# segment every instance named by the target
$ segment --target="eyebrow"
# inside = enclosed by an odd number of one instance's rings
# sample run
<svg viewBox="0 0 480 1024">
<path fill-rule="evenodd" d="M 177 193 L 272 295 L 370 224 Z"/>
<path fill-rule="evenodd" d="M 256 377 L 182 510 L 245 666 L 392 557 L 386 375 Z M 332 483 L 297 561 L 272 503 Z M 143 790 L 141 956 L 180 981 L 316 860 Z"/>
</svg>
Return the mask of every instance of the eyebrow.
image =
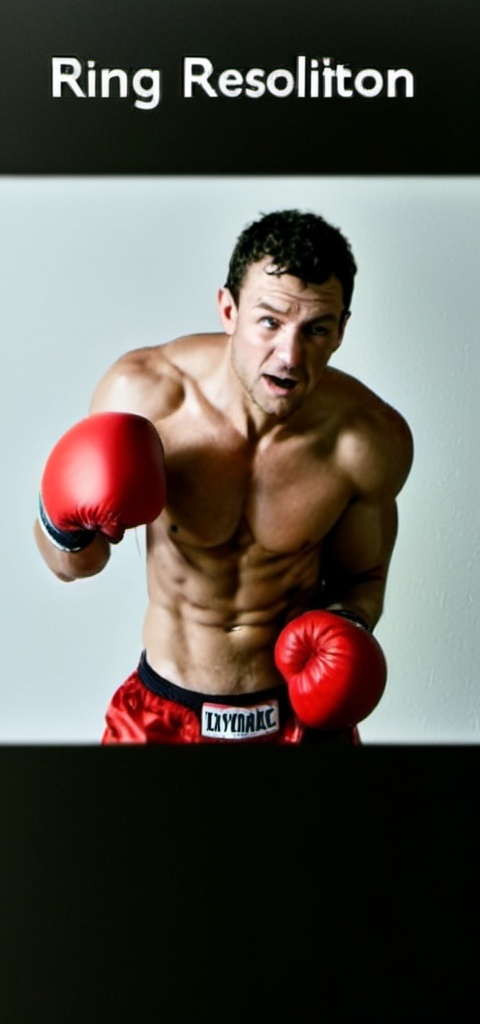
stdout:
<svg viewBox="0 0 480 1024">
<path fill-rule="evenodd" d="M 276 313 L 280 315 L 287 315 L 288 311 L 275 306 L 266 301 L 261 300 L 252 307 L 255 309 L 264 309 L 270 312 Z M 335 321 L 337 316 L 333 313 L 325 313 L 323 314 L 319 313 L 318 315 L 314 316 L 306 322 L 311 323 L 327 321 Z"/>
</svg>

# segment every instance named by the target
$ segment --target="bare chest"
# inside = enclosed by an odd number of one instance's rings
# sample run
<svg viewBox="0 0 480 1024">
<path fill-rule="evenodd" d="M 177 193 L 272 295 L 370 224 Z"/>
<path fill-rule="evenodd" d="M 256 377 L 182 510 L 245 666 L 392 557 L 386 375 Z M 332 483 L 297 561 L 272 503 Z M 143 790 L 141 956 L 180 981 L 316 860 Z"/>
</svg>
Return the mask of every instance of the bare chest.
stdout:
<svg viewBox="0 0 480 1024">
<path fill-rule="evenodd" d="M 161 426 L 161 434 L 165 449 L 167 470 L 167 507 L 162 517 L 163 523 L 180 541 L 200 547 L 210 548 L 223 545 L 246 546 L 256 544 L 271 552 L 290 553 L 320 542 L 342 513 L 351 497 L 347 483 L 336 470 L 331 458 L 322 458 L 312 446 L 297 438 L 292 443 L 252 446 L 232 431 L 204 428 L 185 430 L 168 423 Z"/>
</svg>

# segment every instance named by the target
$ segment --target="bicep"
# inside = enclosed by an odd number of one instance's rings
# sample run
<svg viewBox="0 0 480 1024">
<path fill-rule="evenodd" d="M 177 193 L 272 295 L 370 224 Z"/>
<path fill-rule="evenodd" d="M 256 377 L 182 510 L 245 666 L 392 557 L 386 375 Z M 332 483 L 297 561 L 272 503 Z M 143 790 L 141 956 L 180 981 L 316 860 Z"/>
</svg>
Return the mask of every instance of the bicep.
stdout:
<svg viewBox="0 0 480 1024">
<path fill-rule="evenodd" d="M 355 495 L 326 539 L 325 546 L 326 555 L 336 566 L 354 574 L 376 570 L 386 572 L 396 540 L 398 524 L 397 499 L 410 471 L 413 455 L 413 442 L 410 430 L 403 418 L 391 411 L 382 433 L 377 429 L 373 436 L 366 434 L 366 441 L 358 454 L 358 446 L 349 451 L 349 471 L 353 484 Z"/>
<path fill-rule="evenodd" d="M 386 574 L 397 535 L 398 522 L 397 505 L 394 499 L 375 501 L 362 498 L 351 503 L 325 539 L 324 544 L 324 566 L 327 574 L 334 572 L 346 576 L 356 576 L 373 573 Z"/>
</svg>

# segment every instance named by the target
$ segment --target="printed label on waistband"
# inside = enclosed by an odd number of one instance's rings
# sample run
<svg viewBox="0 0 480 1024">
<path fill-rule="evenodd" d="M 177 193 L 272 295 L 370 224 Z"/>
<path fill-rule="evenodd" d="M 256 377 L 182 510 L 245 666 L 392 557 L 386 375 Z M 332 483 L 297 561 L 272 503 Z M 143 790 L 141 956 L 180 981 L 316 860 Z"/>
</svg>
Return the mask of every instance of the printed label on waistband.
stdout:
<svg viewBox="0 0 480 1024">
<path fill-rule="evenodd" d="M 266 703 L 245 707 L 233 707 L 210 703 L 204 703 L 202 707 L 202 736 L 218 739 L 235 740 L 252 739 L 279 731 L 279 708 L 277 699 Z"/>
</svg>

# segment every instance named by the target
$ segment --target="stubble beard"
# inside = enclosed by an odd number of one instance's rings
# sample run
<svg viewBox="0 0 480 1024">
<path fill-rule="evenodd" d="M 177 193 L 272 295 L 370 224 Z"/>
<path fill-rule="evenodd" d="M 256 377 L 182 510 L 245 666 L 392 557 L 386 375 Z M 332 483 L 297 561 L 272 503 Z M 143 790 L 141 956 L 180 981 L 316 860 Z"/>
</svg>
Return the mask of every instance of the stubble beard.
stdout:
<svg viewBox="0 0 480 1024">
<path fill-rule="evenodd" d="M 262 389 L 262 375 L 261 373 L 252 384 L 237 360 L 235 350 L 233 350 L 231 360 L 232 368 L 244 392 L 251 403 L 265 415 L 271 416 L 279 420 L 286 419 L 301 406 L 305 398 L 304 394 L 296 395 L 292 394 L 277 397 L 265 395 L 265 399 L 257 397 L 255 390 L 256 384 Z"/>
</svg>

